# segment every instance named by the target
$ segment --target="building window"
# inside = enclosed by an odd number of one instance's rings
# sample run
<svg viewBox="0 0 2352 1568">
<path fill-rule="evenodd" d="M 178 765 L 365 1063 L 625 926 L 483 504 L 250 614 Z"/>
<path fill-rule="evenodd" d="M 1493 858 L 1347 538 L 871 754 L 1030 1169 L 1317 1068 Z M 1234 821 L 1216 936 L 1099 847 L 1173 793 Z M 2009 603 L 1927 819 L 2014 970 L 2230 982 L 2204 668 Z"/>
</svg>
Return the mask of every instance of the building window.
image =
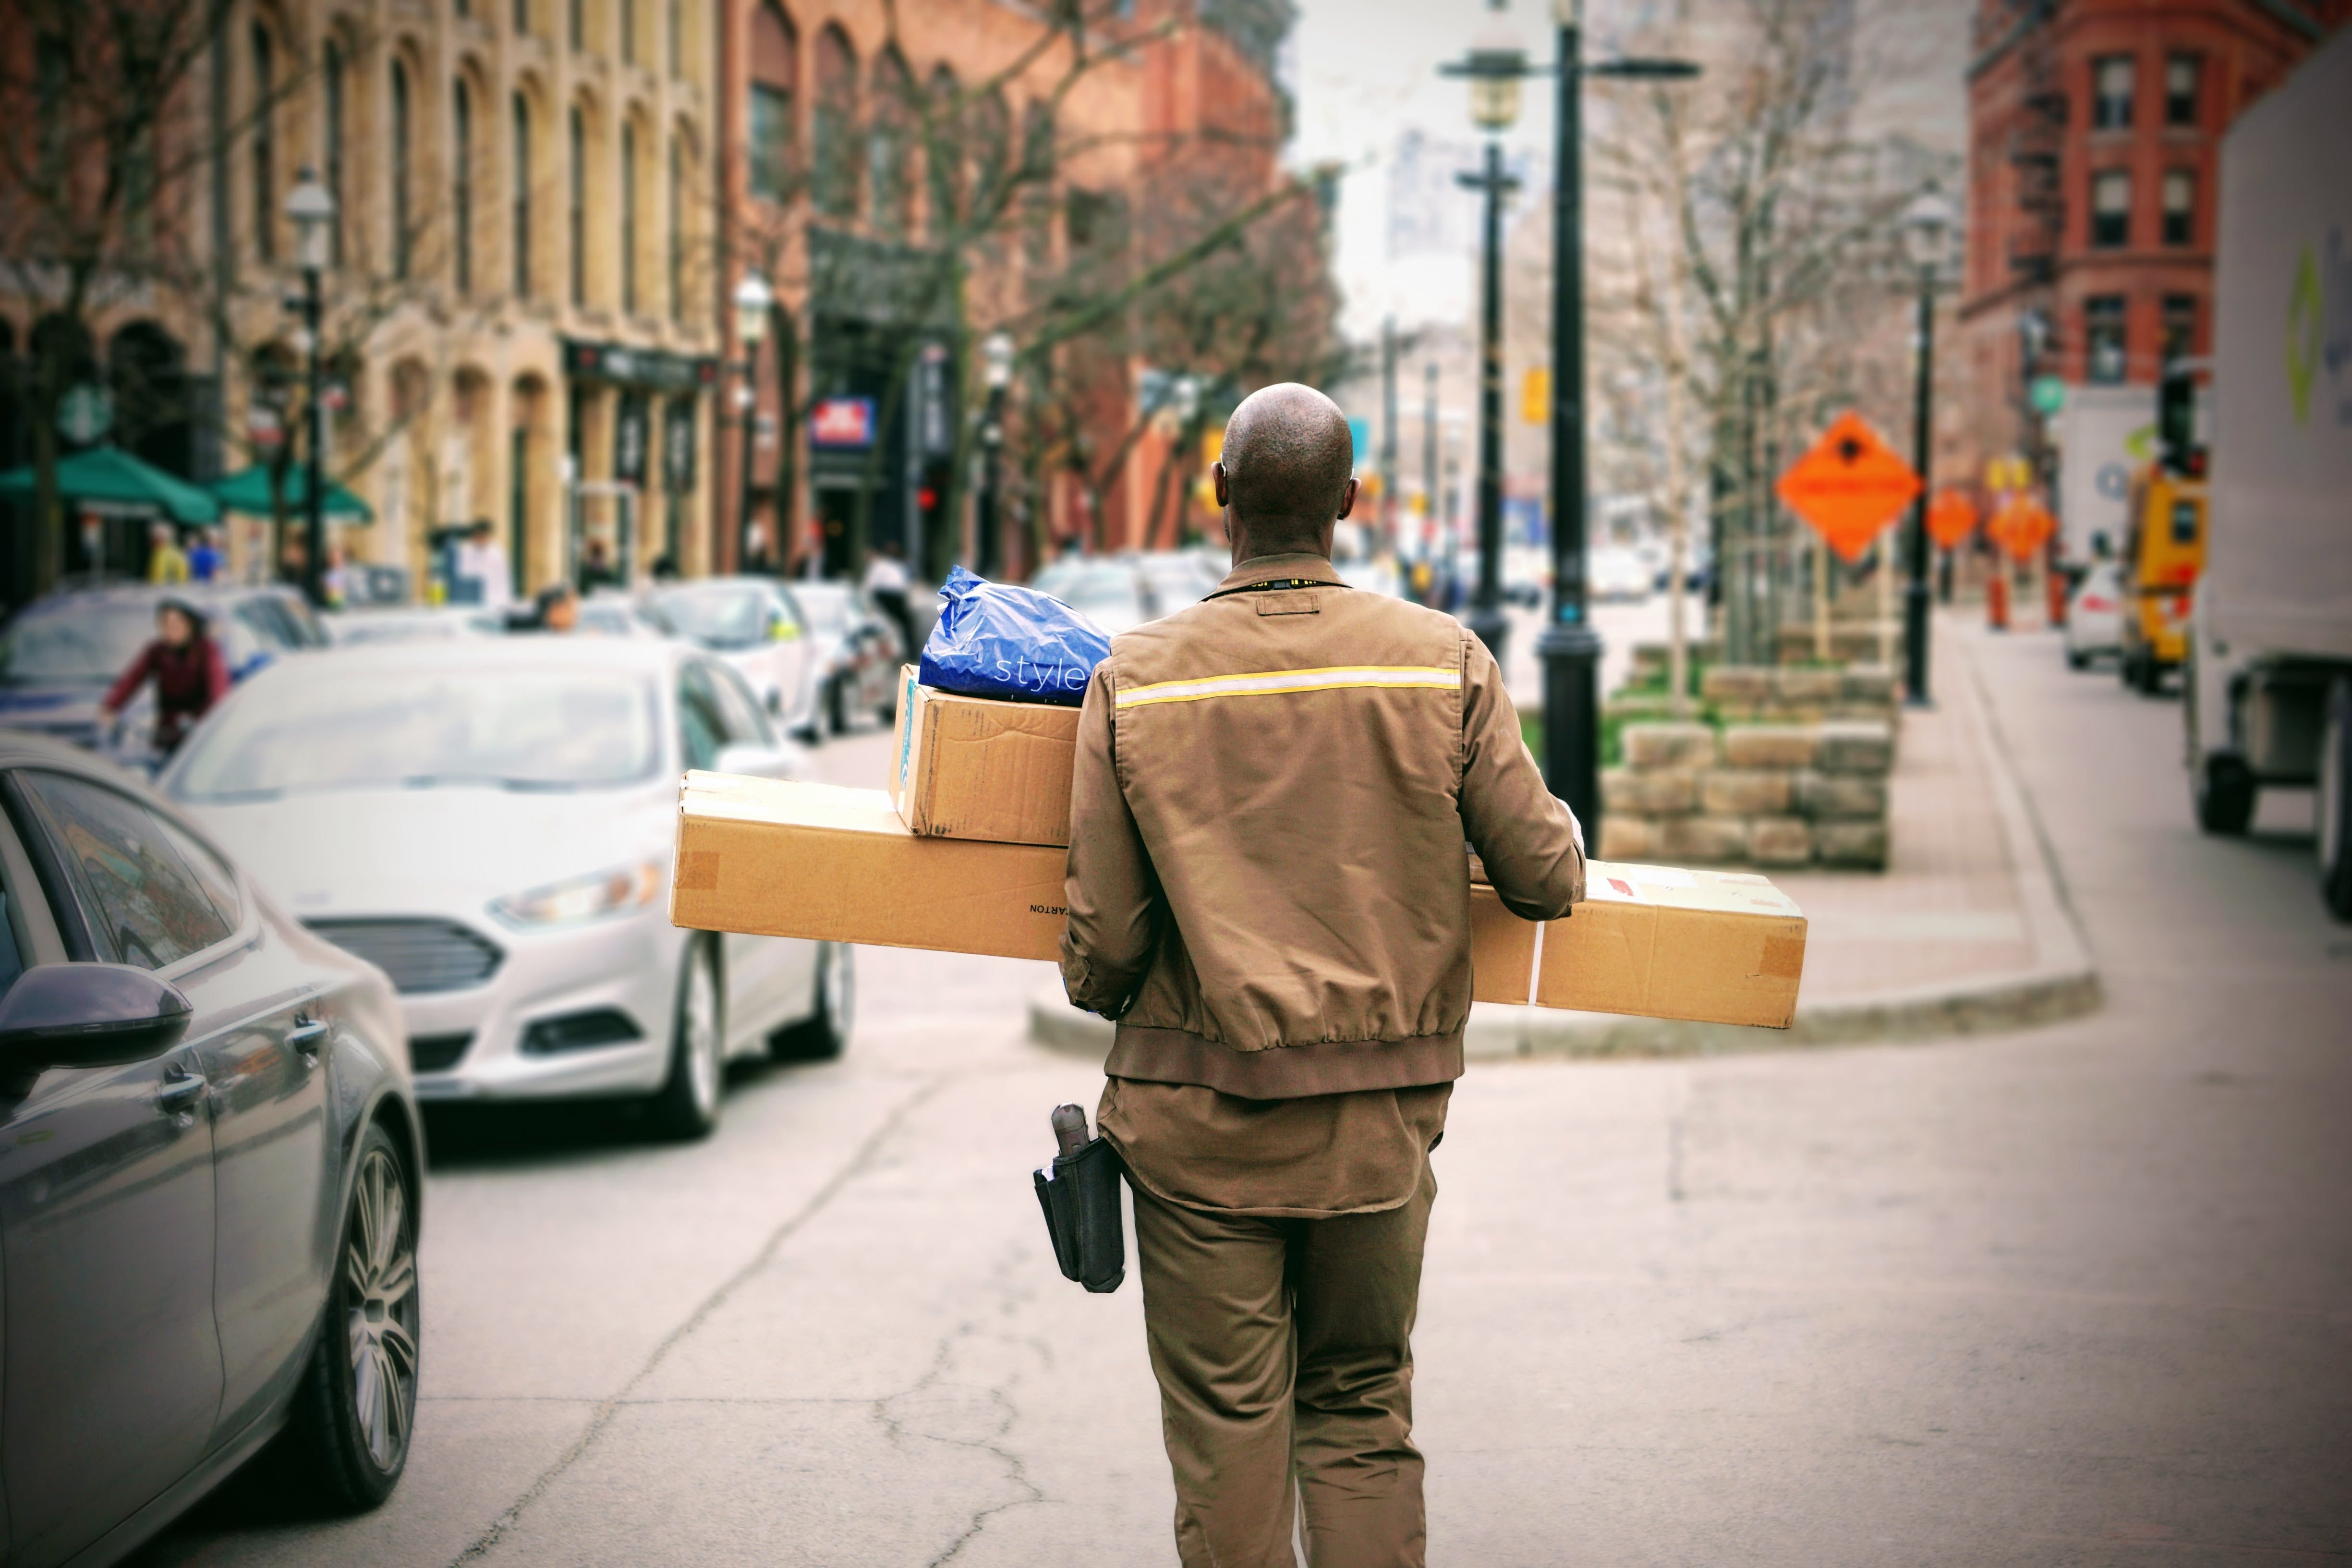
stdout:
<svg viewBox="0 0 2352 1568">
<path fill-rule="evenodd" d="M 638 63 L 636 30 L 637 16 L 635 0 L 620 0 L 621 57 L 625 64 L 634 65 Z"/>
<path fill-rule="evenodd" d="M 2094 60 L 2094 91 L 2092 128 L 2095 130 L 2126 129 L 2132 125 L 2136 77 L 2135 61 L 2129 56 L 2108 56 Z"/>
<path fill-rule="evenodd" d="M 531 296 L 531 187 L 533 175 L 530 113 L 525 94 L 516 91 L 510 99 L 513 151 L 510 184 L 512 193 L 510 248 L 512 262 L 511 288 L 515 298 L 521 299 Z"/>
<path fill-rule="evenodd" d="M 2121 296 L 2099 296 L 2087 299 L 2084 305 L 2085 375 L 2088 383 L 2107 384 L 2119 384 L 2125 380 L 2127 362 L 2126 330 L 2126 300 Z"/>
<path fill-rule="evenodd" d="M 2129 243 L 2131 179 L 2127 170 L 2109 170 L 2095 174 L 2092 184 L 2090 242 L 2094 247 L 2116 247 Z"/>
<path fill-rule="evenodd" d="M 2166 295 L 2161 301 L 2162 360 L 2166 366 L 2194 354 L 2199 314 L 2199 299 L 2193 295 Z"/>
<path fill-rule="evenodd" d="M 683 216 L 685 175 L 683 147 L 679 139 L 674 134 L 669 143 L 666 218 L 667 314 L 674 322 L 684 321 L 684 298 L 683 276 L 685 255 Z"/>
<path fill-rule="evenodd" d="M 2200 123 L 2200 91 L 2202 60 L 2195 55 L 2174 55 L 2168 58 L 2165 79 L 2165 121 L 2168 126 L 2194 127 Z"/>
<path fill-rule="evenodd" d="M 453 85 L 453 156 L 452 225 L 454 283 L 460 295 L 471 292 L 473 266 L 473 136 L 471 99 L 467 84 L 461 77 Z"/>
<path fill-rule="evenodd" d="M 858 207 L 861 181 L 856 145 L 856 62 L 846 38 L 837 26 L 827 26 L 816 42 L 814 144 L 815 206 L 820 215 L 831 217 L 854 217 Z"/>
<path fill-rule="evenodd" d="M 334 211 L 329 232 L 331 261 L 341 267 L 344 255 L 345 196 L 344 165 L 346 141 L 346 87 L 341 50 L 331 42 L 323 50 L 324 141 L 325 184 L 333 201 Z"/>
<path fill-rule="evenodd" d="M 684 0 L 667 0 L 666 14 L 666 65 L 667 74 L 673 79 L 682 79 L 684 75 Z"/>
<path fill-rule="evenodd" d="M 2168 246 L 2187 246 L 2193 243 L 2196 180 L 2193 172 L 2186 170 L 2167 171 L 2162 183 L 2162 241 Z"/>
<path fill-rule="evenodd" d="M 750 169 L 751 194 L 761 200 L 781 203 L 787 199 L 792 98 L 786 89 L 765 83 L 753 83 L 751 93 Z"/>
<path fill-rule="evenodd" d="M 621 231 L 619 238 L 621 266 L 622 308 L 625 313 L 635 314 L 638 307 L 637 272 L 638 230 L 636 144 L 635 125 L 624 123 L 621 132 Z"/>
<path fill-rule="evenodd" d="M 250 33 L 255 115 L 252 140 L 253 221 L 257 255 L 266 262 L 276 258 L 275 227 L 277 204 L 274 124 L 276 110 L 274 42 L 266 29 L 257 25 Z"/>
<path fill-rule="evenodd" d="M 570 300 L 575 306 L 584 306 L 587 301 L 587 250 L 586 244 L 587 163 L 586 127 L 583 112 L 575 106 L 569 113 L 569 180 L 568 221 Z"/>
<path fill-rule="evenodd" d="M 569 47 L 575 51 L 584 49 L 586 30 L 585 0 L 568 0 L 567 14 L 567 38 Z"/>
<path fill-rule="evenodd" d="M 911 80 L 902 59 L 893 51 L 878 57 L 871 84 L 873 99 L 867 137 L 867 172 L 875 228 L 885 234 L 898 237 L 907 232 L 913 190 L 909 172 L 911 143 Z"/>
<path fill-rule="evenodd" d="M 390 78 L 391 118 L 391 185 L 390 192 L 394 278 L 405 279 L 410 274 L 412 253 L 411 213 L 412 116 L 408 77 L 404 65 L 396 59 L 392 65 Z"/>
<path fill-rule="evenodd" d="M 530 32 L 530 0 L 512 0 L 510 21 L 511 30 L 517 36 L 528 36 Z"/>
</svg>

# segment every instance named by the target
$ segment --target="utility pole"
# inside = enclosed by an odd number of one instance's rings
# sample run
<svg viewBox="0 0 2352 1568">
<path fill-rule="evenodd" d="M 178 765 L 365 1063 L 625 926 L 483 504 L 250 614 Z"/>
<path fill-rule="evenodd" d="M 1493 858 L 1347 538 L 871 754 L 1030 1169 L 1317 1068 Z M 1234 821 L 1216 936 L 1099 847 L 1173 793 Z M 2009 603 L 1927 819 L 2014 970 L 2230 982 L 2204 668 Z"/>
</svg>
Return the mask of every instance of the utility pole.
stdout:
<svg viewBox="0 0 2352 1568">
<path fill-rule="evenodd" d="M 1480 354 L 1477 524 L 1480 555 L 1478 580 L 1466 623 L 1500 664 L 1504 659 L 1509 625 L 1501 606 L 1500 567 L 1502 539 L 1501 208 L 1504 197 L 1519 184 L 1504 171 L 1499 141 L 1489 139 L 1481 173 L 1456 174 L 1457 183 L 1484 194 Z"/>
</svg>

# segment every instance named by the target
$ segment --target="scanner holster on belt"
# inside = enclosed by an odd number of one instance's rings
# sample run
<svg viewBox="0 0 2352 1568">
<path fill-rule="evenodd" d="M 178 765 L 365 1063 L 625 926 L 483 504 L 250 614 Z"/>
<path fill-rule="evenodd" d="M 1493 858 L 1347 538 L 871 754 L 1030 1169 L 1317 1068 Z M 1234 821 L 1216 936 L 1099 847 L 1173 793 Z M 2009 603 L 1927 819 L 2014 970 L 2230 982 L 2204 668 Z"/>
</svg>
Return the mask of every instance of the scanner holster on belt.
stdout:
<svg viewBox="0 0 2352 1568">
<path fill-rule="evenodd" d="M 1073 1153 L 1056 1157 L 1048 1167 L 1034 1172 L 1033 1180 L 1046 1221 L 1056 1260 L 1064 1275 L 1096 1294 L 1115 1291 L 1123 1281 L 1125 1260 L 1120 1191 L 1123 1164 L 1113 1147 L 1097 1136 Z"/>
</svg>

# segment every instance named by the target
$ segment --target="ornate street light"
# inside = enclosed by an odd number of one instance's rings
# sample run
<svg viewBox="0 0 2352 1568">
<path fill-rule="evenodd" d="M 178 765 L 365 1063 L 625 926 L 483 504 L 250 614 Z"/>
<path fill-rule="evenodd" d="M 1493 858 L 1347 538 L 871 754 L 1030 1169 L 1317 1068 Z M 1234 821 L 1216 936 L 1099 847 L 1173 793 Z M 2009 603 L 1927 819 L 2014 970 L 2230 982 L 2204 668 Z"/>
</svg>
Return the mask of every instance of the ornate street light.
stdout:
<svg viewBox="0 0 2352 1568">
<path fill-rule="evenodd" d="M 307 359 L 308 440 L 305 459 L 305 551 L 301 584 L 306 598 L 316 608 L 325 605 L 325 486 L 323 458 L 327 423 L 322 387 L 322 273 L 329 261 L 336 207 L 332 193 L 305 166 L 283 203 L 283 212 L 296 230 L 296 253 L 304 285 L 301 305 Z"/>
<path fill-rule="evenodd" d="M 1910 203 L 1901 220 L 1903 242 L 1917 273 L 1917 354 L 1915 401 L 1914 466 L 1922 485 L 1908 522 L 1909 569 L 1905 605 L 1906 700 L 1914 707 L 1929 704 L 1929 555 L 1926 517 L 1931 492 L 1934 298 L 1952 245 L 1955 218 L 1951 205 L 1931 184 Z"/>
</svg>

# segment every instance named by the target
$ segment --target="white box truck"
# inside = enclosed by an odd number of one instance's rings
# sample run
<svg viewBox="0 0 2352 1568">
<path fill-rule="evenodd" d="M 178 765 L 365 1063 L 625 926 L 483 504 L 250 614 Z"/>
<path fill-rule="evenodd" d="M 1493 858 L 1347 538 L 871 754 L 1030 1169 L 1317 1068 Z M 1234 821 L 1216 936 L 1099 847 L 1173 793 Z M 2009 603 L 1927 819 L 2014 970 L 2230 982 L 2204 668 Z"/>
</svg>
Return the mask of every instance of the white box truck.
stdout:
<svg viewBox="0 0 2352 1568">
<path fill-rule="evenodd" d="M 2095 559 L 2094 539 L 2104 534 L 2110 553 L 2121 550 L 2128 531 L 2128 502 L 2134 479 L 2153 458 L 2158 409 L 2156 389 L 2148 384 L 2068 387 L 2066 401 L 2055 421 L 2060 457 L 2059 505 L 2063 559 L 2076 564 Z"/>
<path fill-rule="evenodd" d="M 2188 756 L 2200 825 L 2211 833 L 2244 832 L 2263 785 L 2315 785 L 2319 868 L 2325 899 L 2338 918 L 2352 919 L 2352 29 L 2339 30 L 2281 86 L 2239 118 L 2223 141 L 2221 167 L 2207 570 L 2196 592 L 2186 694 Z"/>
</svg>

